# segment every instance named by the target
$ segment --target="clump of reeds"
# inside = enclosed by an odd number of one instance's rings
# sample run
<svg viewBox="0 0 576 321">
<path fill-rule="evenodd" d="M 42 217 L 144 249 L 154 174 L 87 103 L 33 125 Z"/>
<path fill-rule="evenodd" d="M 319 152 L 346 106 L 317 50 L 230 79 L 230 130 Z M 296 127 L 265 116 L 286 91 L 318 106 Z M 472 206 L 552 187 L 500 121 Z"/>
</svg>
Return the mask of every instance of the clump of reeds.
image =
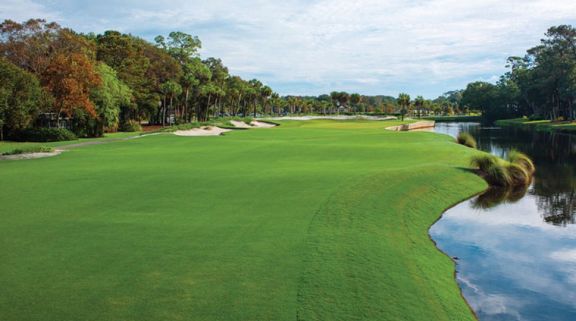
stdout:
<svg viewBox="0 0 576 321">
<path fill-rule="evenodd" d="M 536 168 L 533 162 L 527 155 L 516 150 L 511 150 L 508 155 L 508 161 L 514 164 L 516 164 L 520 166 L 524 169 L 531 175 L 535 172 Z"/>
<path fill-rule="evenodd" d="M 476 168 L 477 168 L 482 172 L 487 172 L 489 168 L 497 165 L 500 163 L 501 159 L 493 155 L 489 154 L 477 154 L 479 155 L 474 155 L 471 160 L 471 165 Z"/>
<path fill-rule="evenodd" d="M 477 143 L 475 139 L 470 133 L 464 132 L 460 132 L 457 137 L 457 142 L 462 145 L 475 149 L 477 148 Z"/>
<path fill-rule="evenodd" d="M 530 184 L 535 168 L 533 163 L 528 156 L 516 151 L 512 151 L 509 155 L 508 160 L 504 160 L 495 156 L 487 154 L 472 156 L 471 165 L 478 169 L 479 174 L 492 186 L 508 187 L 521 186 L 526 186 Z"/>
<path fill-rule="evenodd" d="M 508 173 L 510 177 L 511 184 L 509 185 L 520 186 L 527 185 L 530 183 L 531 179 L 531 173 L 528 172 L 525 168 L 518 164 L 512 163 L 510 163 L 506 168 Z"/>
</svg>

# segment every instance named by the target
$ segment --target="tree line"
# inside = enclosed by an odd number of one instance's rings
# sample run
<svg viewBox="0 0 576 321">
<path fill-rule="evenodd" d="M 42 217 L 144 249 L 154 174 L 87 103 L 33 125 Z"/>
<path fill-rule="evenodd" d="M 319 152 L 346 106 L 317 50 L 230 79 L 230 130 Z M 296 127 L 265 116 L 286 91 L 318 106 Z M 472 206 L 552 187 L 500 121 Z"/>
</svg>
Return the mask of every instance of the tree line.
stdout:
<svg viewBox="0 0 576 321">
<path fill-rule="evenodd" d="M 400 94 L 398 98 L 383 95 L 367 96 L 356 93 L 338 92 L 316 96 L 281 96 L 257 79 L 246 80 L 232 74 L 219 58 L 202 58 L 199 53 L 202 43 L 197 37 L 181 32 L 172 32 L 166 36 L 157 36 L 152 43 L 136 36 L 111 30 L 98 34 L 84 34 L 41 19 L 32 19 L 21 23 L 6 19 L 0 26 L 0 140 L 5 136 L 14 137 L 27 128 L 66 128 L 83 137 L 97 137 L 108 131 L 136 131 L 142 122 L 162 126 L 192 122 L 204 122 L 215 117 L 303 114 L 355 114 L 362 113 L 411 115 L 415 116 L 463 113 L 461 91 L 449 92 L 432 101 L 419 96 L 412 100 L 408 94 Z"/>
<path fill-rule="evenodd" d="M 573 121 L 576 117 L 574 102 L 576 98 L 576 29 L 569 25 L 561 25 L 549 28 L 538 46 L 529 49 L 523 57 L 514 56 L 507 59 L 507 65 L 508 71 L 495 84 L 479 81 L 468 84 L 462 95 L 462 104 L 482 110 L 485 119 L 488 123 L 498 119 L 511 118 L 521 116 L 529 116 L 533 119 L 547 119 L 557 121 Z"/>
<path fill-rule="evenodd" d="M 6 20 L 0 24 L 0 123 L 2 135 L 12 135 L 21 130 L 32 127 L 67 127 L 80 136 L 100 136 L 105 131 L 128 129 L 144 120 L 151 124 L 162 125 L 194 121 L 203 121 L 223 115 L 245 115 L 272 111 L 272 101 L 280 98 L 272 89 L 256 79 L 248 80 L 230 74 L 227 67 L 217 58 L 202 59 L 198 53 L 202 43 L 197 37 L 181 32 L 173 32 L 166 36 L 158 36 L 153 43 L 129 34 L 124 34 L 117 31 L 107 31 L 101 34 L 82 34 L 41 19 L 32 19 L 22 23 Z"/>
<path fill-rule="evenodd" d="M 462 90 L 447 92 L 434 99 L 426 99 L 421 96 L 418 96 L 412 99 L 409 94 L 402 93 L 397 97 L 381 95 L 363 95 L 356 93 L 350 93 L 342 91 L 337 91 L 317 96 L 286 96 L 274 101 L 274 104 L 281 113 L 286 114 L 319 114 L 323 115 L 342 114 L 409 115 L 415 117 L 421 117 L 433 115 L 446 115 L 465 114 L 471 112 L 468 107 L 461 105 L 462 94 Z"/>
</svg>

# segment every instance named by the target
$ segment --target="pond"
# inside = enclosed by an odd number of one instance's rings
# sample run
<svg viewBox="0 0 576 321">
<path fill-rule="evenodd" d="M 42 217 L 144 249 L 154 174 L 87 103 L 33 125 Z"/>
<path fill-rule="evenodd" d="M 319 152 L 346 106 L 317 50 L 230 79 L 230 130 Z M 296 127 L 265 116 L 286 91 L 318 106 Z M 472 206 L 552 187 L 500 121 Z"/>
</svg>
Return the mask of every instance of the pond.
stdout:
<svg viewBox="0 0 576 321">
<path fill-rule="evenodd" d="M 479 149 L 504 157 L 509 150 L 516 149 L 529 155 L 535 162 L 537 169 L 534 181 L 528 189 L 512 190 L 493 190 L 453 207 L 431 228 L 430 234 L 439 248 L 457 261 L 457 280 L 466 299 L 481 321 L 504 320 L 576 320 L 576 136 L 549 133 L 517 128 L 486 128 L 477 123 L 439 123 L 434 131 L 454 136 L 463 131 L 469 132 L 477 139 Z"/>
</svg>

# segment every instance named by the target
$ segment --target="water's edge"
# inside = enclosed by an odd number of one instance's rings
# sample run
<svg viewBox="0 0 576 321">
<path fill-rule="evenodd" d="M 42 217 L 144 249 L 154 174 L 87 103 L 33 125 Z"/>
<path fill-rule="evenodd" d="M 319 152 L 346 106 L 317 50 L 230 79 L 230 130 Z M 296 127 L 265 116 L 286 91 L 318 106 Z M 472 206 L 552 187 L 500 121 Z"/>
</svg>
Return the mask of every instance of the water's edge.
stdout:
<svg viewBox="0 0 576 321">
<path fill-rule="evenodd" d="M 463 290 L 459 283 L 457 279 L 458 268 L 458 262 L 454 258 L 444 251 L 438 247 L 437 242 L 433 238 L 430 233 L 431 228 L 443 218 L 446 212 L 455 207 L 476 197 L 484 193 L 488 190 L 488 186 L 487 188 L 481 191 L 476 193 L 469 197 L 462 200 L 458 201 L 444 209 L 435 221 L 429 226 L 428 231 L 428 236 L 431 241 L 434 245 L 438 251 L 450 259 L 453 263 L 453 279 L 456 285 L 459 290 L 459 294 L 473 315 L 476 320 L 479 320 L 476 313 L 464 295 Z"/>
<path fill-rule="evenodd" d="M 438 251 L 447 257 L 452 261 L 453 265 L 453 280 L 459 291 L 460 296 L 467 306 L 476 320 L 479 320 L 478 316 L 464 295 L 463 290 L 459 283 L 457 279 L 458 269 L 458 262 L 451 256 L 440 248 L 437 243 L 433 238 L 430 233 L 431 228 L 441 220 L 447 212 L 453 208 L 474 198 L 486 192 L 490 188 L 488 186 L 481 191 L 477 192 L 470 196 L 454 203 L 445 208 L 438 217 L 428 228 L 428 237 L 434 245 Z M 434 134 L 441 135 L 446 135 L 452 138 L 449 134 L 433 132 Z"/>
</svg>

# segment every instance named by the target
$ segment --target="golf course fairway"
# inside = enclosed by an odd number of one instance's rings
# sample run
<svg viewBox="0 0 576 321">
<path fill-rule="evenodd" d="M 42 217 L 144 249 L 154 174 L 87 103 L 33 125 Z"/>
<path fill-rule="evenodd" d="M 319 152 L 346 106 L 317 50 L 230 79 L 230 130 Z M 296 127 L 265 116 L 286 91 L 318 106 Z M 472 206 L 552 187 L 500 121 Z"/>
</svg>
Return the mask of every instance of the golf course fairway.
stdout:
<svg viewBox="0 0 576 321">
<path fill-rule="evenodd" d="M 466 169 L 474 150 L 458 145 L 449 136 L 422 132 L 399 133 L 383 130 L 396 122 L 324 121 L 284 121 L 278 128 L 234 131 L 220 137 L 181 137 L 165 134 L 72 149 L 52 158 L 0 162 L 0 321 L 86 321 L 227 320 L 250 321 L 314 320 L 318 321 L 385 320 L 475 320 L 463 298 L 454 279 L 454 263 L 434 246 L 427 231 L 445 209 L 485 189 L 484 181 Z"/>
</svg>

